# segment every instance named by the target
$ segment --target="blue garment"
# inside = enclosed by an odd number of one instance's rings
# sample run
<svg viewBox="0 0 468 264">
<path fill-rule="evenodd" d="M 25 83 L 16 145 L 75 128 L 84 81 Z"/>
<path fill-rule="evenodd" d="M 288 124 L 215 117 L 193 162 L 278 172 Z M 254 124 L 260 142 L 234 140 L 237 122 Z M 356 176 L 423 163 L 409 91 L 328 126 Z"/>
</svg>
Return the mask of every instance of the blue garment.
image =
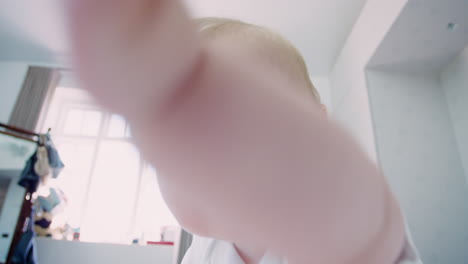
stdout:
<svg viewBox="0 0 468 264">
<path fill-rule="evenodd" d="M 35 192 L 37 189 L 39 184 L 40 178 L 36 173 L 34 169 L 34 164 L 36 163 L 37 159 L 36 155 L 36 151 L 28 160 L 26 163 L 25 167 L 22 172 L 18 184 L 23 187 L 27 190 L 31 192 Z"/>
<path fill-rule="evenodd" d="M 36 191 L 39 184 L 40 179 L 34 169 L 34 166 L 37 160 L 37 151 L 27 160 L 25 167 L 22 172 L 18 184 L 23 187 L 32 192 Z M 57 178 L 61 170 L 63 169 L 64 165 L 52 141 L 49 132 L 45 136 L 45 142 L 43 142 L 44 146 L 46 147 L 50 166 L 52 170 L 52 177 Z"/>
<path fill-rule="evenodd" d="M 13 254 L 11 262 L 14 264 L 38 264 L 36 243 L 35 239 L 36 235 L 34 231 L 34 210 L 32 210 L 28 224 L 27 229 L 23 234 Z"/>
<path fill-rule="evenodd" d="M 61 200 L 59 196 L 54 188 L 49 188 L 50 193 L 49 196 L 45 197 L 46 196 L 38 196 L 37 198 L 42 209 L 47 212 L 51 212 L 59 203 L 60 205 Z"/>
<path fill-rule="evenodd" d="M 57 150 L 54 145 L 52 141 L 49 133 L 47 133 L 46 135 L 45 133 L 46 140 L 47 141 L 43 143 L 46 148 L 48 153 L 49 164 L 52 169 L 52 176 L 53 178 L 57 178 L 59 174 L 64 167 L 64 165 L 59 155 Z"/>
</svg>

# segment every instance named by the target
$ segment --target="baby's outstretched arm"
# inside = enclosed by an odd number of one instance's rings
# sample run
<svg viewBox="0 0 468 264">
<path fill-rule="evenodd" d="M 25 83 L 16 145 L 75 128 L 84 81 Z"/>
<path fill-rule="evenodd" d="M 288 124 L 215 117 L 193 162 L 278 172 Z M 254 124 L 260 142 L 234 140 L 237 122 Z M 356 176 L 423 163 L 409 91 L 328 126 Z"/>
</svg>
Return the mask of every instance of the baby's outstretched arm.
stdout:
<svg viewBox="0 0 468 264">
<path fill-rule="evenodd" d="M 303 98 L 288 92 L 287 86 L 295 85 L 264 65 L 259 65 L 237 52 L 237 47 L 227 42 L 202 43 L 198 39 L 194 29 L 179 2 L 174 0 L 74 0 L 70 5 L 71 36 L 76 67 L 84 85 L 107 107 L 124 115 L 131 123 L 136 142 L 146 158 L 158 168 L 161 189 L 169 206 L 182 225 L 196 233 L 242 244 L 257 244 L 289 257 L 292 263 L 392 263 L 397 258 L 403 244 L 404 232 L 401 214 L 383 176 L 349 136 L 322 116 L 319 109 Z"/>
</svg>

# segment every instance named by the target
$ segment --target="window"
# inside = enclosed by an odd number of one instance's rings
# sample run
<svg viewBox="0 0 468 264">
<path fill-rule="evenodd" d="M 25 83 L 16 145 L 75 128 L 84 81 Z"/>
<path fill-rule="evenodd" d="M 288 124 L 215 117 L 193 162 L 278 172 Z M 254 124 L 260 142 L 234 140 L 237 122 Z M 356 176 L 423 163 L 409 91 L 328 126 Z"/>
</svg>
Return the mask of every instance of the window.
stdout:
<svg viewBox="0 0 468 264">
<path fill-rule="evenodd" d="M 68 200 L 65 216 L 67 223 L 73 228 L 80 229 L 80 241 L 129 244 L 136 239 L 141 243 L 148 241 L 160 241 L 161 231 L 167 227 L 179 226 L 166 206 L 159 192 L 157 180 L 157 170 L 142 160 L 137 148 L 132 144 L 130 127 L 124 118 L 116 114 L 107 112 L 99 108 L 85 91 L 74 88 L 58 87 L 55 93 L 44 122 L 44 127 L 50 127 L 55 144 L 66 166 L 54 183 L 63 190 Z"/>
<path fill-rule="evenodd" d="M 98 134 L 103 114 L 102 112 L 94 110 L 87 110 L 76 108 L 71 108 L 66 115 L 63 131 L 63 135 L 73 135 L 92 136 L 96 137 Z"/>
</svg>

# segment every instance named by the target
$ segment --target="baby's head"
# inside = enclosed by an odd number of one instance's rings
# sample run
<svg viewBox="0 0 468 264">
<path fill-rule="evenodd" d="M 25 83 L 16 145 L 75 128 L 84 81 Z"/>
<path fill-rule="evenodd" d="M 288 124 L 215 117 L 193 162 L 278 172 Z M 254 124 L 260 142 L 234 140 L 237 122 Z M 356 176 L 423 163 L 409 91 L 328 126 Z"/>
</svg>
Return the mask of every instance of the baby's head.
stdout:
<svg viewBox="0 0 468 264">
<path fill-rule="evenodd" d="M 278 70 L 286 73 L 288 78 L 308 88 L 308 92 L 320 105 L 320 97 L 310 79 L 305 61 L 297 49 L 288 41 L 278 34 L 266 28 L 236 20 L 223 18 L 202 18 L 196 20 L 197 25 L 203 37 L 212 40 L 221 40 L 230 42 L 240 46 L 247 52 L 249 56 L 256 59 L 261 62 L 267 63 L 274 66 Z"/>
</svg>

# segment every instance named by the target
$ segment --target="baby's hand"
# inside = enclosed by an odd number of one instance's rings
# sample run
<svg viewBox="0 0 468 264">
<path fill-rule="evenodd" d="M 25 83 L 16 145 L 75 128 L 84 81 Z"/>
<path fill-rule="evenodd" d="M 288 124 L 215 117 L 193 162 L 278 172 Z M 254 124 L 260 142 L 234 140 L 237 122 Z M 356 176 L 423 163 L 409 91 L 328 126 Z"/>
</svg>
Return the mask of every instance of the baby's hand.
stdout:
<svg viewBox="0 0 468 264">
<path fill-rule="evenodd" d="M 127 115 L 143 117 L 155 112 L 156 108 L 167 101 L 176 88 L 180 87 L 196 61 L 199 48 L 193 28 L 178 1 L 166 0 L 71 0 L 68 9 L 69 13 L 73 56 L 77 70 L 84 87 L 94 94 L 102 104 L 114 111 Z"/>
</svg>

